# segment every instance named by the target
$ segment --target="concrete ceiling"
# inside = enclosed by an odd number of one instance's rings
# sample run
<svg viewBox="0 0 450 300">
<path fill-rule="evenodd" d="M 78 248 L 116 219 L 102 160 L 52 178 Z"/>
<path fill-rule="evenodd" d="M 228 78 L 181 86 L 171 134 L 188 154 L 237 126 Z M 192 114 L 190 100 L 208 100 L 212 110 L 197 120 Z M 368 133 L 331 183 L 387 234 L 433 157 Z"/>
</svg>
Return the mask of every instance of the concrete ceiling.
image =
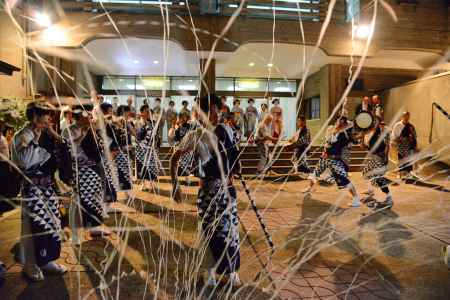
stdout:
<svg viewBox="0 0 450 300">
<path fill-rule="evenodd" d="M 170 41 L 165 43 L 161 40 L 131 38 L 121 39 L 99 39 L 89 42 L 86 46 L 87 51 L 75 50 L 77 58 L 83 57 L 82 61 L 90 61 L 91 69 L 98 74 L 123 75 L 158 75 L 165 74 L 169 76 L 196 76 L 198 72 L 198 62 L 200 57 L 207 57 L 210 53 L 190 51 L 186 51 L 177 43 Z M 309 73 L 313 73 L 326 64 L 350 64 L 350 57 L 333 57 L 320 50 L 313 56 L 314 47 L 289 44 L 276 43 L 274 48 L 271 43 L 250 43 L 241 46 L 234 52 L 217 52 L 213 55 L 216 59 L 216 76 L 237 77 L 254 77 L 301 78 L 304 71 L 303 61 L 311 64 Z M 440 55 L 428 52 L 409 50 L 382 50 L 366 60 L 365 66 L 370 67 L 408 69 L 425 70 L 441 59 Z M 271 69 L 266 65 L 273 63 Z"/>
</svg>

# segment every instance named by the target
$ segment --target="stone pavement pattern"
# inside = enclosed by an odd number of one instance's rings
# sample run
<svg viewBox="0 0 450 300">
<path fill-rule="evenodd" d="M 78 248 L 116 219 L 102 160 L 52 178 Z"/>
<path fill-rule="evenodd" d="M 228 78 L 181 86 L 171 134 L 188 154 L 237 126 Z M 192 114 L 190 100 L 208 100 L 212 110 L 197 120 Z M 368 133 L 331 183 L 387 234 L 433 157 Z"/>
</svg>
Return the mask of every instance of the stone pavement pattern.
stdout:
<svg viewBox="0 0 450 300">
<path fill-rule="evenodd" d="M 235 299 L 270 299 L 275 290 L 278 299 L 447 299 L 450 294 L 450 273 L 441 262 L 439 251 L 444 242 L 450 243 L 449 218 L 450 194 L 412 185 L 403 185 L 392 188 L 396 203 L 394 210 L 372 215 L 367 207 L 349 210 L 344 208 L 349 196 L 333 187 L 318 187 L 310 198 L 298 193 L 307 184 L 303 182 L 277 183 L 254 181 L 249 184 L 277 248 L 269 266 L 270 277 L 275 281 L 274 287 L 259 263 L 255 254 L 241 230 L 242 250 L 241 278 L 247 285 L 236 293 Z M 42 283 L 28 283 L 21 275 L 21 265 L 15 262 L 11 250 L 17 245 L 20 228 L 19 210 L 2 218 L 0 224 L 0 258 L 8 266 L 6 280 L 0 287 L 0 299 L 94 299 L 191 298 L 195 295 L 205 299 L 213 293 L 212 299 L 227 299 L 226 291 L 203 289 L 198 280 L 202 275 L 184 278 L 190 272 L 178 270 L 182 267 L 198 264 L 200 272 L 205 270 L 207 263 L 196 261 L 197 244 L 197 220 L 195 204 L 195 187 L 183 187 L 187 200 L 182 204 L 176 204 L 168 199 L 169 185 L 161 182 L 158 194 L 136 191 L 136 200 L 126 205 L 120 202 L 116 206 L 119 212 L 111 216 L 107 224 L 113 228 L 113 235 L 102 239 L 86 240 L 80 249 L 72 247 L 68 241 L 64 245 L 60 262 L 68 266 L 69 272 L 63 277 L 49 277 Z M 262 261 L 268 261 L 270 252 L 256 218 L 242 189 L 239 189 L 239 214 Z M 352 177 L 361 191 L 365 186 L 357 173 Z M 258 271 L 262 271 L 260 280 L 255 283 L 253 279 Z M 181 282 L 189 282 L 192 286 L 180 288 Z"/>
</svg>

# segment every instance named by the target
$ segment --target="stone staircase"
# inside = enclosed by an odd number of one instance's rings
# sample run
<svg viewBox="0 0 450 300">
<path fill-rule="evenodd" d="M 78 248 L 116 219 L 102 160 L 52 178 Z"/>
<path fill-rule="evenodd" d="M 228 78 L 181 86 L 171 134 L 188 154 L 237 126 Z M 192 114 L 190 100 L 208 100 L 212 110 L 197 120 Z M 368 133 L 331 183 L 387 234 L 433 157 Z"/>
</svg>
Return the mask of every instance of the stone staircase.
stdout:
<svg viewBox="0 0 450 300">
<path fill-rule="evenodd" d="M 284 147 L 278 146 L 275 150 L 273 146 L 270 148 L 272 157 L 274 158 L 272 170 L 281 175 L 286 174 L 292 169 L 292 162 L 291 160 L 294 153 L 294 148 L 291 146 Z M 241 146 L 241 155 L 242 171 L 243 175 L 252 175 L 256 174 L 257 166 L 259 159 L 259 154 L 256 146 Z M 358 146 L 353 146 L 351 151 L 350 162 L 350 172 L 357 172 L 361 171 L 367 151 Z M 165 175 L 169 175 L 169 162 L 172 151 L 172 147 L 166 146 L 162 146 L 160 149 L 160 158 L 164 171 Z M 308 156 L 308 162 L 311 167 L 316 165 L 321 155 L 321 148 L 317 146 L 312 147 Z"/>
</svg>

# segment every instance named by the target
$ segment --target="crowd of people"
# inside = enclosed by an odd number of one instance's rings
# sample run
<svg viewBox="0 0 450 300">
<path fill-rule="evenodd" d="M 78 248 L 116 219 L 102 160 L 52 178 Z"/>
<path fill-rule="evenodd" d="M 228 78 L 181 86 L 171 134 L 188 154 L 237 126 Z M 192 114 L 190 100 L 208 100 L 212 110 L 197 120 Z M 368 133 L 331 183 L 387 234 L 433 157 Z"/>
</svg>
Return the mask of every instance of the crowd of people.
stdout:
<svg viewBox="0 0 450 300">
<path fill-rule="evenodd" d="M 221 108 L 219 113 L 219 117 L 222 121 L 226 118 L 233 123 L 233 127 L 238 131 L 241 143 L 245 141 L 251 144 L 255 144 L 255 135 L 258 125 L 262 123 L 266 116 L 271 115 L 271 121 L 269 125 L 270 135 L 278 139 L 282 136 L 283 130 L 283 113 L 279 99 L 267 99 L 266 103 L 262 103 L 259 108 L 255 106 L 255 101 L 252 97 L 247 100 L 247 106 L 244 110 L 241 106 L 241 100 L 236 98 L 233 100 L 233 104 L 231 108 L 227 105 L 227 97 L 223 96 L 220 98 L 221 104 Z M 187 100 L 183 100 L 181 109 L 177 111 L 174 100 L 169 100 L 167 108 L 163 108 L 160 97 L 155 99 L 151 108 L 148 99 L 143 99 L 143 105 L 147 105 L 153 110 L 153 119 L 158 125 L 158 131 L 161 141 L 164 128 L 167 132 L 167 138 L 170 145 L 177 143 L 174 139 L 176 130 L 182 125 L 183 121 L 187 119 L 188 123 L 195 123 L 197 117 L 195 111 L 188 108 L 192 106 L 195 107 L 196 99 L 191 103 Z M 140 112 L 135 109 L 133 96 L 127 97 L 127 107 L 129 108 L 131 119 L 137 119 Z M 113 112 L 116 116 L 120 106 L 118 97 L 113 97 L 112 102 Z M 270 111 L 268 104 L 270 101 L 272 105 Z M 103 101 L 103 97 L 101 97 L 99 101 Z"/>
<path fill-rule="evenodd" d="M 4 161 L 9 159 L 23 172 L 21 187 L 22 224 L 21 245 L 24 274 L 32 281 L 43 281 L 46 274 L 63 274 L 68 270 L 55 261 L 60 257 L 62 241 L 66 238 L 62 230 L 61 204 L 57 195 L 59 186 L 66 186 L 73 191 L 67 220 L 72 230 L 71 241 L 77 247 L 86 235 L 108 235 L 109 231 L 103 224 L 109 213 L 113 211 L 110 204 L 117 201 L 117 193 L 122 190 L 128 197 L 132 197 L 133 178 L 144 185 L 156 181 L 161 172 L 161 164 L 159 158 L 163 124 L 167 124 L 169 141 L 175 148 L 170 164 L 170 173 L 173 187 L 172 196 L 177 201 L 183 200 L 177 177 L 193 174 L 201 180 L 197 203 L 203 238 L 215 260 L 214 266 L 210 268 L 208 282 L 216 285 L 216 274 L 224 284 L 241 285 L 238 273 L 240 264 L 237 207 L 233 179 L 241 174 L 239 155 L 242 135 L 257 146 L 260 154 L 259 173 L 264 174 L 270 167 L 268 143 L 278 143 L 283 132 L 282 111 L 278 99 L 273 99 L 271 111 L 264 103 L 259 112 L 250 98 L 245 113 L 240 106 L 240 101 L 236 99 L 231 110 L 226 104 L 226 97 L 211 96 L 194 101 L 191 112 L 185 100 L 181 111 L 176 111 L 174 102 L 170 101 L 167 109 L 163 110 L 160 99 L 156 99 L 153 108 L 146 102 L 137 110 L 131 98 L 126 105 L 120 105 L 114 100 L 112 104 L 104 102 L 102 97 L 92 92 L 91 103 L 62 108 L 59 128 L 54 124 L 55 108 L 44 102 L 29 103 L 26 110 L 27 125 L 13 135 L 12 128 L 5 126 L 0 142 L 0 148 Z M 312 168 L 306 163 L 311 137 L 305 117 L 300 116 L 297 121 L 298 132 L 289 140 L 296 146 L 293 160 L 295 172 L 307 173 L 310 184 L 306 191 L 310 192 L 322 173 L 328 169 L 337 187 L 348 189 L 352 196 L 351 208 L 361 206 L 358 193 L 348 177 L 349 165 L 349 149 L 355 141 L 354 126 L 345 116 L 339 116 L 326 138 L 323 153 L 316 167 Z M 410 158 L 417 146 L 415 130 L 409 122 L 409 113 L 405 112 L 390 134 L 380 116 L 381 106 L 374 105 L 375 122 L 362 138 L 370 151 L 363 170 L 364 177 L 373 185 L 381 189 L 386 195 L 385 201 L 378 204 L 383 207 L 394 205 L 388 187 L 390 181 L 383 176 L 387 169 L 389 146 L 394 142 L 397 148 L 401 172 L 410 172 L 412 164 Z M 368 111 L 371 107 L 365 104 L 361 110 Z"/>
<path fill-rule="evenodd" d="M 293 173 L 299 173 L 308 177 L 309 185 L 303 192 L 310 193 L 321 175 L 327 170 L 330 174 L 330 182 L 334 182 L 341 189 L 348 189 L 352 197 L 350 207 L 361 207 L 361 199 L 355 187 L 348 177 L 350 158 L 350 150 L 352 146 L 358 144 L 368 149 L 368 154 L 365 160 L 362 175 L 369 183 L 369 187 L 365 193 L 370 198 L 374 195 L 373 186 L 378 188 L 386 195 L 385 202 L 370 202 L 376 208 L 392 208 L 393 200 L 389 187 L 391 181 L 384 176 L 388 169 L 390 148 L 394 148 L 397 153 L 399 178 L 407 179 L 413 176 L 414 155 L 417 149 L 417 136 L 414 126 L 409 122 L 410 112 L 404 112 L 398 122 L 394 124 L 392 131 L 387 127 L 383 119 L 383 108 L 379 98 L 376 94 L 371 101 L 369 97 L 364 97 L 362 103 L 357 109 L 357 114 L 365 113 L 371 116 L 371 124 L 365 128 L 358 128 L 357 124 L 347 119 L 345 110 L 337 117 L 334 125 L 330 126 L 326 136 L 322 154 L 315 168 L 308 167 L 307 157 L 311 142 L 311 136 L 304 116 L 299 116 L 297 123 L 298 131 L 289 141 L 295 145 L 295 151 L 293 159 L 294 165 Z M 261 162 L 267 160 L 262 155 Z"/>
<path fill-rule="evenodd" d="M 27 125 L 14 134 L 9 127 L 5 125 L 0 141 L 0 148 L 3 154 L 2 161 L 6 163 L 2 171 L 12 174 L 17 171 L 9 163 L 17 167 L 22 178 L 19 182 L 20 189 L 8 196 L 21 196 L 22 222 L 19 258 L 23 264 L 23 274 L 32 281 L 43 281 L 48 274 L 64 274 L 67 270 L 63 265 L 56 263 L 61 254 L 61 243 L 66 237 L 62 228 L 67 224 L 71 228 L 70 241 L 77 247 L 88 235 L 92 237 L 109 234 L 107 227 L 103 225 L 112 209 L 110 204 L 117 201 L 117 192 L 122 191 L 132 198 L 133 177 L 144 185 L 156 181 L 161 171 L 159 156 L 163 125 L 167 124 L 170 143 L 176 147 L 174 158 L 178 157 L 178 161 L 172 161 L 171 173 L 174 183 L 174 199 L 179 200 L 179 191 L 175 182 L 177 176 L 194 174 L 203 181 L 200 188 L 198 206 L 202 221 L 204 234 L 213 236 L 208 245 L 218 263 L 215 272 L 228 275 L 224 279 L 239 285 L 237 273 L 239 266 L 239 240 L 237 226 L 236 194 L 229 174 L 239 174 L 238 147 L 243 134 L 251 141 L 261 116 L 267 121 L 281 116 L 281 108 L 268 114 L 267 105 L 263 105 L 261 115 L 254 106 L 254 101 L 249 98 L 249 106 L 244 113 L 239 106 L 239 100 L 235 100 L 232 110 L 222 104 L 224 99 L 213 97 L 192 103 L 192 111 L 188 110 L 189 102 L 183 101 L 181 110 L 177 112 L 173 101 L 169 101 L 168 109 L 162 110 L 161 100 L 157 98 L 151 108 L 146 100 L 137 111 L 130 97 L 125 105 L 119 105 L 115 99 L 112 104 L 104 102 L 104 98 L 93 92 L 89 103 L 56 108 L 47 102 L 33 102 L 28 104 L 26 110 Z M 68 214 L 64 217 L 60 198 L 64 189 L 70 197 Z M 231 214 L 224 214 L 218 227 L 215 220 L 218 211 L 226 211 L 230 201 L 233 208 Z M 207 209 L 212 197 L 220 197 L 213 214 Z M 227 191 L 222 190 L 220 182 L 227 177 Z M 225 248 L 228 254 L 224 259 L 220 254 Z M 229 243 L 228 234 L 233 235 L 233 243 Z M 277 120 L 278 129 L 282 128 Z M 59 126 L 56 125 L 59 114 Z M 215 152 L 219 146 L 219 155 Z M 279 100 L 274 100 L 277 107 Z"/>
</svg>

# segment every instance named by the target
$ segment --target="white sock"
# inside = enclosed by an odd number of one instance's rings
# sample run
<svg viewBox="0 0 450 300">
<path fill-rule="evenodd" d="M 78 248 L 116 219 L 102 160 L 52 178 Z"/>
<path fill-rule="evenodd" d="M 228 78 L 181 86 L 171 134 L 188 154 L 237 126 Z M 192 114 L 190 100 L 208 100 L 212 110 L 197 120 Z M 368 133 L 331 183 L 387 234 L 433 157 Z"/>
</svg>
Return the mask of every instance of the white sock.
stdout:
<svg viewBox="0 0 450 300">
<path fill-rule="evenodd" d="M 239 283 L 240 281 L 239 274 L 237 272 L 234 272 L 230 273 L 230 281 L 233 283 Z"/>
<path fill-rule="evenodd" d="M 351 183 L 349 183 L 346 187 L 352 192 L 353 196 L 353 203 L 360 202 L 359 196 L 353 184 Z"/>
<path fill-rule="evenodd" d="M 208 268 L 208 276 L 207 285 L 217 285 L 217 284 L 215 276 L 215 270 L 214 268 L 210 268 L 209 270 Z"/>
</svg>

